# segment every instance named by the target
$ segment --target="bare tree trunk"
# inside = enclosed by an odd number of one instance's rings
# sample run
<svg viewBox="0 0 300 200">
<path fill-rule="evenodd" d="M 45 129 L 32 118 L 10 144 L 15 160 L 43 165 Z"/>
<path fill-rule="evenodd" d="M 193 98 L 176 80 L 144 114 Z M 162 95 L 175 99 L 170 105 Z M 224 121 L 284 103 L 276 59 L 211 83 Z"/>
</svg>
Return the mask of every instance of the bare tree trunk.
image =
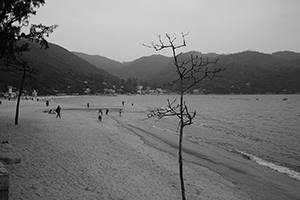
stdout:
<svg viewBox="0 0 300 200">
<path fill-rule="evenodd" d="M 185 195 L 185 186 L 184 184 L 183 169 L 182 152 L 182 143 L 183 131 L 183 127 L 181 124 L 180 128 L 179 145 L 179 153 L 178 151 L 179 159 L 179 166 L 180 178 L 181 188 L 182 200 L 186 200 Z"/>
<path fill-rule="evenodd" d="M 26 71 L 24 68 L 21 84 L 19 89 L 19 93 L 18 95 L 16 108 L 15 121 L 15 125 L 18 125 L 19 109 L 20 102 L 23 88 L 23 86 L 25 79 L 26 75 Z"/>
<path fill-rule="evenodd" d="M 184 182 L 183 169 L 182 152 L 182 147 L 183 131 L 184 127 L 183 116 L 183 91 L 182 86 L 183 84 L 181 80 L 181 84 L 180 103 L 180 126 L 179 143 L 179 153 L 178 151 L 179 159 L 179 168 L 180 178 L 181 188 L 182 200 L 186 200 L 185 193 L 185 187 Z"/>
</svg>

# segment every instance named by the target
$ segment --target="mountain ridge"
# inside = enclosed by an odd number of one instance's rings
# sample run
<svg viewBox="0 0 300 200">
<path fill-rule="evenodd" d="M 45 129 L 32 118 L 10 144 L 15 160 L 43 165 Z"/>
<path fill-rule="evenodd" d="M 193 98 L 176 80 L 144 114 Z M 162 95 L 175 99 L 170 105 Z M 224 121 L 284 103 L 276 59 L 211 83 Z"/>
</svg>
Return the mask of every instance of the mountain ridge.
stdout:
<svg viewBox="0 0 300 200">
<path fill-rule="evenodd" d="M 219 59 L 216 66 L 220 68 L 228 68 L 220 74 L 223 78 L 210 81 L 205 81 L 192 88 L 197 90 L 204 91 L 211 93 L 233 93 L 237 94 L 260 93 L 300 93 L 300 81 L 298 81 L 297 76 L 300 76 L 300 53 L 289 51 L 279 51 L 271 53 L 266 53 L 250 50 L 228 54 L 204 53 L 204 54 L 198 51 L 191 51 L 179 54 L 179 58 L 183 56 L 185 60 L 190 59 L 190 55 L 201 57 L 204 59 Z M 173 58 L 169 57 L 169 62 L 163 62 L 159 68 L 152 68 L 154 61 L 150 62 L 146 61 L 154 55 L 150 56 L 144 56 L 126 64 L 122 68 L 122 78 L 134 77 L 142 81 L 146 81 L 155 86 L 158 87 L 176 90 L 176 86 L 172 87 L 165 87 L 167 82 L 172 82 L 177 75 L 174 67 Z M 131 75 L 124 76 L 126 71 L 131 71 Z M 152 70 L 151 74 L 147 71 Z M 131 68 L 135 70 L 127 70 Z"/>
<path fill-rule="evenodd" d="M 49 43 L 49 49 L 40 49 L 39 45 L 33 42 L 29 42 L 30 51 L 23 53 L 22 58 L 30 63 L 30 67 L 34 68 L 39 72 L 35 77 L 36 81 L 27 80 L 27 85 L 24 86 L 28 90 L 32 90 L 34 89 L 39 90 L 40 94 L 72 93 L 83 94 L 86 88 L 90 88 L 95 92 L 103 92 L 104 87 L 103 82 L 107 82 L 113 84 L 119 84 L 119 79 L 105 71 L 98 68 L 86 61 L 80 58 L 61 46 L 55 44 Z M 1 81 L 0 82 L 1 90 L 5 91 L 8 85 L 11 85 L 15 87 L 19 87 L 20 78 L 13 74 L 4 72 L 0 74 Z"/>
<path fill-rule="evenodd" d="M 175 85 L 171 87 L 164 86 L 166 82 L 172 82 L 177 76 L 173 58 L 158 54 L 154 54 L 149 56 L 144 56 L 130 62 L 126 62 L 122 63 L 100 55 L 91 55 L 79 52 L 72 52 L 58 45 L 49 43 L 50 48 L 46 50 L 41 50 L 38 44 L 30 43 L 31 51 L 23 53 L 23 58 L 29 60 L 31 66 L 38 69 L 39 73 L 35 76 L 39 83 L 32 81 L 27 81 L 26 90 L 38 89 L 40 94 L 75 93 L 84 94 L 85 88 L 90 88 L 93 93 L 103 93 L 108 88 L 116 90 L 122 84 L 126 84 L 130 89 L 125 92 L 131 91 L 138 84 L 145 86 L 159 87 L 163 89 L 167 89 L 175 92 L 179 88 Z M 246 51 L 229 54 L 203 53 L 196 51 L 190 51 L 181 54 L 177 57 L 184 59 L 190 59 L 191 55 L 201 57 L 205 59 L 219 59 L 216 66 L 218 68 L 226 68 L 226 70 L 220 74 L 223 78 L 218 78 L 208 81 L 203 81 L 199 84 L 193 87 L 189 92 L 196 90 L 202 93 L 236 94 L 271 93 L 300 93 L 300 82 L 298 77 L 300 76 L 300 53 L 289 51 L 278 51 L 270 54 L 256 51 Z M 8 85 L 18 87 L 20 80 L 16 75 L 1 72 L 0 77 L 0 92 L 7 90 Z M 126 83 L 125 79 L 131 79 Z M 127 85 L 131 82 L 132 85 Z"/>
<path fill-rule="evenodd" d="M 155 71 L 160 70 L 163 66 L 169 62 L 171 58 L 162 55 L 156 54 L 155 54 L 148 56 L 144 56 L 137 59 L 129 62 L 121 63 L 117 61 L 114 61 L 110 59 L 110 65 L 103 65 L 102 61 L 107 59 L 100 56 L 101 57 L 96 57 L 93 55 L 86 54 L 81 52 L 80 53 L 76 52 L 72 52 L 76 55 L 83 59 L 84 59 L 97 67 L 105 70 L 121 79 L 126 79 L 134 77 L 138 77 L 140 80 L 149 81 L 151 78 L 151 76 L 155 75 Z M 139 67 L 143 65 L 143 62 L 146 63 L 144 67 Z"/>
</svg>

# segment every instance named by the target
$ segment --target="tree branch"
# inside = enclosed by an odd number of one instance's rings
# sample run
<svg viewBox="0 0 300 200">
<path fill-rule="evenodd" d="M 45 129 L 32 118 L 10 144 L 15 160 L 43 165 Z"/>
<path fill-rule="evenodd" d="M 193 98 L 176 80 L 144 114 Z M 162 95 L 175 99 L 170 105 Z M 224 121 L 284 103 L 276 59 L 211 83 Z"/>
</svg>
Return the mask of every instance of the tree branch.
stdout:
<svg viewBox="0 0 300 200">
<path fill-rule="evenodd" d="M 196 115 L 196 111 L 190 112 L 184 100 L 184 93 L 190 89 L 195 85 L 200 82 L 206 78 L 213 79 L 216 75 L 218 73 L 226 69 L 220 69 L 222 68 L 210 70 L 208 68 L 208 64 L 217 64 L 218 59 L 211 61 L 207 58 L 205 62 L 202 58 L 194 57 L 192 54 L 189 60 L 179 62 L 179 55 L 176 54 L 176 50 L 186 46 L 185 37 L 189 33 L 185 34 L 181 33 L 182 40 L 182 44 L 176 46 L 175 42 L 177 38 L 173 35 L 166 34 L 165 36 L 168 42 L 168 45 L 165 45 L 160 35 L 158 37 L 158 43 L 151 43 L 151 46 L 143 44 L 141 45 L 151 48 L 153 48 L 157 51 L 167 48 L 171 48 L 174 60 L 174 64 L 178 75 L 178 78 L 174 80 L 172 84 L 168 83 L 170 85 L 174 85 L 179 82 L 180 90 L 180 100 L 178 104 L 174 106 L 176 99 L 172 102 L 168 101 L 167 108 L 159 109 L 152 111 L 148 114 L 148 118 L 155 117 L 161 118 L 171 116 L 176 116 L 180 119 L 178 129 L 180 128 L 179 139 L 179 149 L 178 153 L 179 157 L 179 172 L 181 187 L 182 200 L 185 200 L 185 190 L 183 174 L 182 150 L 183 132 L 184 127 L 192 124 L 194 119 Z M 202 76 L 197 75 L 202 73 Z"/>
</svg>

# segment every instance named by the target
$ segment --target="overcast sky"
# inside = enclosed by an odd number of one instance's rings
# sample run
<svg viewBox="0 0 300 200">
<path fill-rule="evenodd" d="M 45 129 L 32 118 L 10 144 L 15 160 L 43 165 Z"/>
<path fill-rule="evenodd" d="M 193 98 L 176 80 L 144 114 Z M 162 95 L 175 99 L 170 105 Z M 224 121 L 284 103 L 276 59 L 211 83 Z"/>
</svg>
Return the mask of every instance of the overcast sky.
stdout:
<svg viewBox="0 0 300 200">
<path fill-rule="evenodd" d="M 162 35 L 166 33 L 175 34 L 180 38 L 181 32 L 191 32 L 186 39 L 187 47 L 180 50 L 185 51 L 195 50 L 203 53 L 214 52 L 221 54 L 235 53 L 246 50 L 253 50 L 268 53 L 286 50 L 300 52 L 300 0 L 83 0 L 46 0 L 46 4 L 38 9 L 37 15 L 30 19 L 30 23 L 42 23 L 46 25 L 58 24 L 59 26 L 48 40 L 69 50 L 104 56 L 117 61 L 131 61 L 141 57 L 159 53 L 171 57 L 170 49 L 158 52 L 139 45 L 143 43 L 157 42 L 157 35 Z"/>
</svg>

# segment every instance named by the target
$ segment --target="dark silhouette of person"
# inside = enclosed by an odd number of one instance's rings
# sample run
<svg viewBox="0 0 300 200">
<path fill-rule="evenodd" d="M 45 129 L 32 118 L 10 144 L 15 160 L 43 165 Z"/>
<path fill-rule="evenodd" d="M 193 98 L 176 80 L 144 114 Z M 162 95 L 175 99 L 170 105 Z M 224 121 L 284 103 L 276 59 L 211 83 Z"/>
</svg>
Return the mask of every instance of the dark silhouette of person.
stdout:
<svg viewBox="0 0 300 200">
<path fill-rule="evenodd" d="M 120 109 L 119 111 L 119 115 L 121 118 L 122 114 L 122 109 Z"/>
<path fill-rule="evenodd" d="M 48 108 L 49 104 L 49 100 L 46 100 L 46 105 Z"/>
<path fill-rule="evenodd" d="M 103 113 L 101 109 L 98 111 L 98 120 L 101 121 L 102 121 L 102 117 Z"/>
<path fill-rule="evenodd" d="M 124 106 L 124 101 L 122 101 L 122 106 Z"/>
<path fill-rule="evenodd" d="M 61 107 L 59 106 L 58 106 L 55 111 L 56 111 L 56 118 L 61 118 L 60 111 L 61 111 Z"/>
<path fill-rule="evenodd" d="M 87 108 L 89 108 L 89 103 L 87 103 Z"/>
<path fill-rule="evenodd" d="M 106 109 L 106 116 L 109 112 L 109 109 Z"/>
</svg>

